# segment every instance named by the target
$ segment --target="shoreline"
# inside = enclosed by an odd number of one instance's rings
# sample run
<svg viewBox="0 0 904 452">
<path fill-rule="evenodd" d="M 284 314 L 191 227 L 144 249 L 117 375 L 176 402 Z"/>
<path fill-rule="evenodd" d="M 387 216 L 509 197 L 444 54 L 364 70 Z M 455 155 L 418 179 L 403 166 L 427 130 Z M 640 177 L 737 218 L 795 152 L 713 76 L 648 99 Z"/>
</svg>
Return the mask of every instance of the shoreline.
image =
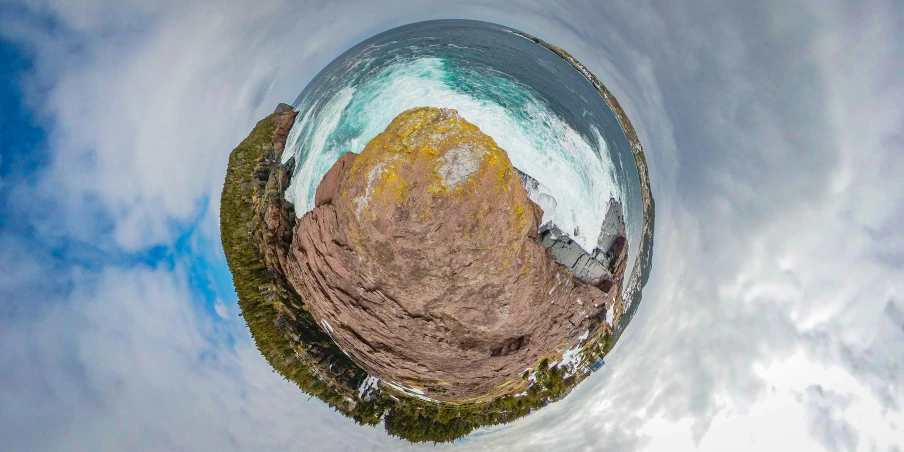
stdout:
<svg viewBox="0 0 904 452">
<path fill-rule="evenodd" d="M 640 247 L 628 284 L 629 300 L 626 304 L 627 309 L 619 318 L 616 334 L 619 335 L 633 317 L 641 299 L 642 289 L 648 280 L 651 267 L 653 247 L 653 237 L 655 218 L 654 202 L 650 185 L 648 165 L 639 139 L 631 122 L 617 100 L 599 79 L 580 62 L 563 49 L 528 33 L 517 31 L 515 33 L 536 43 L 548 49 L 560 57 L 581 73 L 597 90 L 612 110 L 631 148 L 638 171 L 640 182 L 643 218 Z"/>
<path fill-rule="evenodd" d="M 294 122 L 286 119 L 297 114 L 291 106 L 281 104 L 274 113 L 260 121 L 245 140 L 232 152 L 222 195 L 221 231 L 224 248 L 239 298 L 239 304 L 257 347 L 277 373 L 306 393 L 321 400 L 338 412 L 361 425 L 382 425 L 388 434 L 413 442 L 447 442 L 466 436 L 478 428 L 512 422 L 565 397 L 587 377 L 603 365 L 603 360 L 633 316 L 640 303 L 642 289 L 648 280 L 652 258 L 654 207 L 646 159 L 634 128 L 615 98 L 589 70 L 562 49 L 525 33 L 518 34 L 546 47 L 577 69 L 597 90 L 612 110 L 632 149 L 640 181 L 643 217 L 638 257 L 626 281 L 620 281 L 612 306 L 598 321 L 607 325 L 588 339 L 589 331 L 578 339 L 578 345 L 566 340 L 543 356 L 540 362 L 498 387 L 496 392 L 472 399 L 447 402 L 431 400 L 405 388 L 419 386 L 420 381 L 381 381 L 375 378 L 338 346 L 330 334 L 332 328 L 315 320 L 302 297 L 289 286 L 285 272 L 291 237 L 295 224 L 294 207 L 282 197 L 292 175 L 292 159 L 282 165 L 282 153 Z"/>
</svg>

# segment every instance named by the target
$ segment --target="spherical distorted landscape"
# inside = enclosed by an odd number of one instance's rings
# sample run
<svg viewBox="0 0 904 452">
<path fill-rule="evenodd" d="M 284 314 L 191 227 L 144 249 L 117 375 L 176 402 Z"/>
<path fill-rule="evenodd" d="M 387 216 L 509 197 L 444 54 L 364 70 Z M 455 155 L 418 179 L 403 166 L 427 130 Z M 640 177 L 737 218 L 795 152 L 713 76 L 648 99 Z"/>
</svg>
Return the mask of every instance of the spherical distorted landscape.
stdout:
<svg viewBox="0 0 904 452">
<path fill-rule="evenodd" d="M 602 83 L 565 51 L 525 33 L 490 23 L 457 20 L 421 22 L 387 31 L 362 42 L 336 59 L 312 80 L 292 106 L 283 105 L 262 121 L 231 155 L 223 193 L 221 218 L 223 241 L 245 319 L 261 352 L 279 374 L 363 425 L 383 423 L 388 433 L 414 441 L 451 441 L 481 426 L 510 422 L 567 395 L 575 385 L 604 364 L 604 358 L 636 310 L 651 262 L 653 206 L 643 151 L 628 118 Z"/>
</svg>

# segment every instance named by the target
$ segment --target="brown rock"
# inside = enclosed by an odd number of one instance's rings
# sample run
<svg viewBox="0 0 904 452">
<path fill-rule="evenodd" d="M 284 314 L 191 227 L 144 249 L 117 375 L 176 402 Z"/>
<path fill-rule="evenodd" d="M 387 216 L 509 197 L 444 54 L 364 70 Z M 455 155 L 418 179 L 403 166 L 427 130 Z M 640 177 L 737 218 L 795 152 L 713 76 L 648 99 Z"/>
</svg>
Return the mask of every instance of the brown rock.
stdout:
<svg viewBox="0 0 904 452">
<path fill-rule="evenodd" d="M 494 141 L 451 109 L 419 108 L 402 113 L 357 156 L 347 153 L 329 170 L 315 196 L 315 209 L 298 220 L 286 264 L 286 275 L 316 320 L 355 361 L 380 379 L 424 390 L 429 397 L 445 401 L 463 401 L 501 395 L 524 383 L 519 375 L 559 350 L 578 344 L 586 331 L 593 337 L 606 325 L 601 322 L 621 285 L 611 287 L 608 293 L 577 280 L 562 266 L 548 258 L 536 235 L 542 213 L 530 200 L 506 154 Z"/>
<path fill-rule="evenodd" d="M 294 211 L 284 198 L 283 193 L 290 183 L 292 164 L 282 166 L 280 162 L 287 136 L 298 113 L 281 103 L 272 117 L 276 124 L 273 134 L 272 148 L 261 155 L 256 164 L 254 172 L 258 184 L 256 196 L 262 201 L 254 205 L 264 226 L 257 232 L 260 236 L 256 238 L 261 256 L 269 272 L 283 276 L 287 255 L 292 239 L 292 234 L 295 224 Z"/>
<path fill-rule="evenodd" d="M 281 104 L 278 104 L 274 112 L 274 114 L 278 114 L 279 115 L 291 112 L 293 111 L 293 107 L 289 105 L 284 103 L 279 103 Z"/>
<path fill-rule="evenodd" d="M 328 171 L 315 191 L 315 208 L 325 204 L 330 204 L 338 191 L 340 176 L 346 173 L 358 154 L 352 153 L 345 153 Z"/>
</svg>

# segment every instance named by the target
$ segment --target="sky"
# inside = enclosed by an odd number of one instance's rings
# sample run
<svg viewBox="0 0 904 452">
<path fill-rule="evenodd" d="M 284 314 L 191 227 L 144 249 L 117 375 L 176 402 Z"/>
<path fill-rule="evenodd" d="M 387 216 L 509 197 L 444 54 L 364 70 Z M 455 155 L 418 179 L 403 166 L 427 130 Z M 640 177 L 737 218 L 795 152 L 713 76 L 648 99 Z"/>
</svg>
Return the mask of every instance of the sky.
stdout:
<svg viewBox="0 0 904 452">
<path fill-rule="evenodd" d="M 550 1 L 234 1 L 0 0 L 0 450 L 398 450 L 422 448 L 386 435 L 381 428 L 359 427 L 275 374 L 255 348 L 240 314 L 218 237 L 219 196 L 229 152 L 278 102 L 291 102 L 318 71 L 347 48 L 380 31 L 419 20 L 443 18 L 481 19 L 520 29 L 565 48 L 596 74 L 618 99 L 636 127 L 650 165 L 656 220 L 653 270 L 640 309 L 603 367 L 563 400 L 512 424 L 484 429 L 459 442 L 435 449 L 499 450 L 904 450 L 904 176 L 904 6 L 895 1 L 744 2 Z"/>
</svg>

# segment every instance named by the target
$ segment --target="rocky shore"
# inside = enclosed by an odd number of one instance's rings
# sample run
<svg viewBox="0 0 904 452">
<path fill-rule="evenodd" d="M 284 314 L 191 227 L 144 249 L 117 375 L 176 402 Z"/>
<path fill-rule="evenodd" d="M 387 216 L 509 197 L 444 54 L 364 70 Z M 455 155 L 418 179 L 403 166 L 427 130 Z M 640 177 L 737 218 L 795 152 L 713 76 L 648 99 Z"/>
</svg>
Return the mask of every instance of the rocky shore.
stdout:
<svg viewBox="0 0 904 452">
<path fill-rule="evenodd" d="M 520 35 L 537 43 L 555 53 L 581 73 L 598 91 L 613 111 L 631 147 L 640 178 L 641 194 L 643 209 L 643 215 L 642 234 L 639 253 L 629 279 L 627 290 L 629 297 L 625 304 L 625 310 L 618 314 L 619 333 L 629 322 L 639 303 L 642 289 L 648 280 L 651 268 L 653 247 L 653 236 L 655 220 L 655 205 L 652 195 L 648 167 L 641 143 L 631 122 L 617 100 L 595 75 L 576 59 L 563 49 L 527 33 L 516 32 Z"/>
<path fill-rule="evenodd" d="M 573 240 L 573 236 L 562 230 L 550 220 L 542 221 L 538 232 L 542 245 L 549 249 L 549 257 L 565 267 L 578 279 L 608 292 L 610 287 L 617 284 L 621 287 L 627 256 L 627 247 L 625 226 L 620 203 L 613 198 L 607 202 L 607 213 L 597 234 L 596 247 L 591 250 L 585 250 Z M 547 209 L 556 210 L 557 203 L 548 190 L 532 177 L 518 170 L 518 174 L 528 195 L 542 210 L 544 219 L 553 217 Z M 626 259 L 620 262 L 616 259 L 623 255 Z M 574 236 L 580 232 L 575 229 Z"/>
</svg>

